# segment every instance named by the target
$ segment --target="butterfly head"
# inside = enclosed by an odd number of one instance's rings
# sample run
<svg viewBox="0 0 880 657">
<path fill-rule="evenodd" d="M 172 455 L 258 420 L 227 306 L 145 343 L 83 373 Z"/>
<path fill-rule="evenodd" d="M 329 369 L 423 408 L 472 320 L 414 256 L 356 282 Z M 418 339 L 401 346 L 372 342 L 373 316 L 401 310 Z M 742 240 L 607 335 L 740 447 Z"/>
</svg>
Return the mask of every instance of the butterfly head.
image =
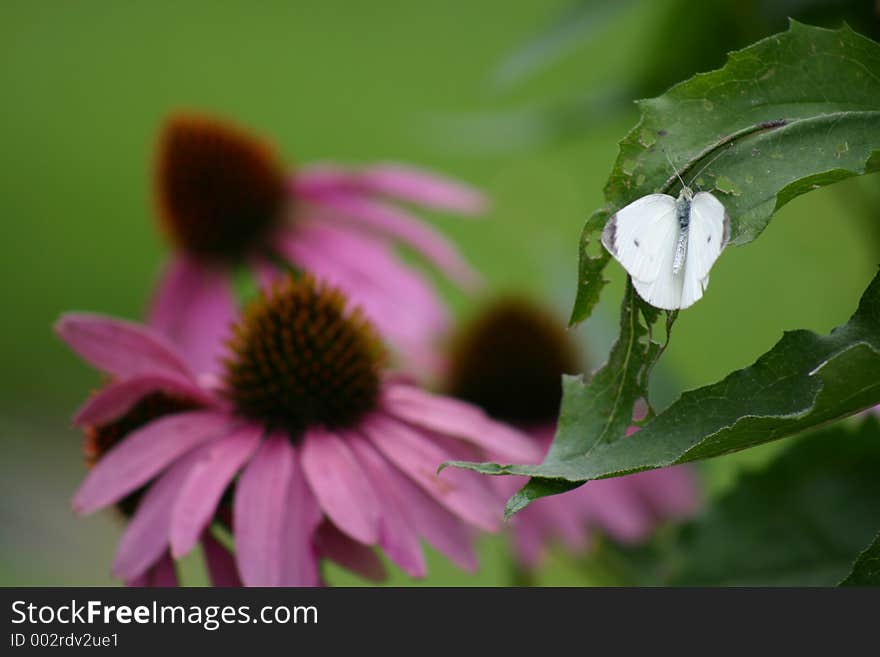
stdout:
<svg viewBox="0 0 880 657">
<path fill-rule="evenodd" d="M 679 201 L 683 200 L 690 201 L 693 199 L 693 192 L 691 188 L 687 185 L 683 185 L 678 198 Z"/>
</svg>

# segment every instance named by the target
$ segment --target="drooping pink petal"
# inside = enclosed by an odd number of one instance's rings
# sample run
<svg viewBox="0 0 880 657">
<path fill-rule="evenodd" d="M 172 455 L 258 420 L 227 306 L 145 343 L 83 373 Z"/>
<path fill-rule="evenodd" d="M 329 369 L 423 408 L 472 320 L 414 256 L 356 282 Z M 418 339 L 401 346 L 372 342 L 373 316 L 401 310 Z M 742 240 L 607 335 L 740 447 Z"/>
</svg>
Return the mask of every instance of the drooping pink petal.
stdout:
<svg viewBox="0 0 880 657">
<path fill-rule="evenodd" d="M 396 493 L 402 509 L 419 536 L 423 537 L 427 542 L 461 568 L 470 572 L 476 571 L 478 564 L 472 544 L 473 540 L 472 531 L 467 528 L 464 523 L 444 508 L 400 471 L 389 463 L 385 463 L 385 478 Z M 376 456 L 384 461 L 385 457 Z"/>
<path fill-rule="evenodd" d="M 378 194 L 438 209 L 470 214 L 482 212 L 486 205 L 485 197 L 477 190 L 461 183 L 403 164 L 386 163 L 354 171 L 326 165 L 313 166 L 299 172 L 293 180 L 295 194 L 309 198 L 314 198 L 341 191 Z"/>
<path fill-rule="evenodd" d="M 389 308 L 397 310 L 397 321 L 406 321 L 412 332 L 419 330 L 419 335 L 431 331 L 444 331 L 449 321 L 449 314 L 429 282 L 414 269 L 403 265 L 387 243 L 366 233 L 318 221 L 303 222 L 294 235 L 287 236 L 286 246 L 282 241 L 281 248 L 291 254 L 291 259 L 295 262 L 316 253 L 320 256 L 308 270 L 331 281 L 335 271 L 341 269 L 344 273 L 339 280 L 358 283 L 366 293 L 376 297 L 376 301 L 385 301 Z M 352 300 L 357 305 L 363 305 L 364 300 Z"/>
<path fill-rule="evenodd" d="M 318 586 L 322 584 L 318 564 L 318 556 L 314 538 L 315 533 L 322 520 L 322 515 L 317 502 L 311 492 L 304 475 L 298 451 L 294 451 L 285 512 L 281 551 L 282 557 L 281 586 Z"/>
<path fill-rule="evenodd" d="M 617 478 L 594 481 L 564 494 L 538 500 L 513 518 L 511 524 L 514 534 L 514 548 L 518 561 L 529 569 L 537 566 L 547 544 L 554 540 L 561 540 L 570 551 L 577 553 L 587 550 L 594 530 L 603 531 L 616 541 L 630 544 L 645 539 L 656 526 L 658 520 L 671 517 L 681 517 L 693 512 L 699 498 L 693 481 L 685 465 L 683 473 L 669 472 L 670 468 L 644 472 Z M 524 484 L 527 479 L 516 477 L 490 478 L 500 493 L 507 497 Z M 533 427 L 529 432 L 544 450 L 550 446 L 555 430 L 553 423 L 540 427 Z M 627 436 L 639 430 L 634 426 L 628 430 Z"/>
<path fill-rule="evenodd" d="M 140 588 L 149 587 L 151 578 L 149 570 L 144 575 L 130 579 L 125 582 L 125 586 L 130 587 L 136 588 Z"/>
<path fill-rule="evenodd" d="M 353 540 L 341 532 L 331 522 L 324 522 L 319 528 L 315 537 L 315 542 L 321 556 L 328 558 L 343 567 L 371 581 L 379 582 L 385 579 L 387 575 L 386 569 L 372 548 Z"/>
<path fill-rule="evenodd" d="M 588 505 L 587 509 L 593 521 L 615 540 L 624 543 L 632 543 L 644 539 L 650 532 L 654 524 L 651 511 L 640 497 L 637 488 L 631 482 L 627 481 L 628 477 L 620 477 L 590 481 L 578 490 L 583 489 L 583 503 Z"/>
<path fill-rule="evenodd" d="M 361 307 L 369 318 L 382 330 L 380 324 L 391 324 L 387 317 L 395 318 L 397 325 L 391 325 L 390 339 L 405 343 L 417 339 L 429 339 L 438 333 L 437 329 L 403 302 L 407 297 L 389 295 L 388 284 L 394 279 L 373 277 L 353 270 L 355 259 L 361 267 L 372 267 L 379 259 L 372 257 L 376 252 L 354 250 L 348 258 L 343 258 L 330 251 L 334 246 L 330 241 L 320 238 L 312 228 L 303 228 L 297 239 L 280 239 L 279 249 L 287 260 L 308 271 L 318 279 L 342 290 L 348 297 L 352 307 Z"/>
<path fill-rule="evenodd" d="M 379 543 L 391 560 L 412 577 L 424 577 L 427 569 L 417 530 L 405 509 L 406 501 L 402 499 L 400 490 L 395 487 L 390 478 L 393 468 L 368 441 L 358 435 L 349 433 L 346 438 L 382 500 Z"/>
<path fill-rule="evenodd" d="M 591 512 L 592 505 L 587 499 L 590 493 L 582 487 L 566 493 L 538 500 L 512 518 L 509 524 L 512 533 L 514 552 L 517 560 L 524 568 L 531 569 L 537 567 L 546 553 L 545 547 L 554 541 L 561 540 L 569 550 L 576 553 L 585 550 L 589 544 L 591 523 L 595 521 Z M 506 499 L 528 482 L 528 477 L 493 477 L 491 480 Z"/>
<path fill-rule="evenodd" d="M 700 496 L 693 470 L 687 465 L 662 468 L 633 474 L 627 476 L 640 491 L 642 496 L 659 520 L 684 518 L 694 514 L 700 506 Z"/>
<path fill-rule="evenodd" d="M 207 530 L 204 534 L 201 541 L 207 570 L 213 587 L 242 587 L 236 565 L 234 555 Z"/>
<path fill-rule="evenodd" d="M 166 551 L 158 561 L 141 576 L 127 580 L 125 586 L 134 587 L 165 587 L 170 588 L 177 587 L 179 583 L 174 563 L 174 561 Z"/>
<path fill-rule="evenodd" d="M 225 436 L 231 430 L 230 418 L 226 415 L 212 411 L 193 411 L 162 417 L 133 432 L 109 451 L 90 472 L 73 498 L 73 507 L 76 512 L 86 514 L 113 503 L 144 484 L 180 456 L 204 442 Z"/>
<path fill-rule="evenodd" d="M 361 543 L 374 544 L 379 538 L 379 502 L 369 481 L 346 444 L 336 434 L 311 428 L 306 434 L 301 453 L 302 466 L 306 478 L 321 508 L 339 529 Z"/>
<path fill-rule="evenodd" d="M 542 519 L 548 539 L 561 539 L 569 550 L 573 552 L 581 552 L 587 548 L 589 539 L 588 522 L 580 512 L 575 497 L 579 494 L 577 489 L 563 494 L 539 500 L 534 505 L 530 505 L 529 509 L 534 508 L 523 518 L 526 523 L 537 520 Z"/>
<path fill-rule="evenodd" d="M 517 562 L 523 567 L 530 569 L 535 569 L 540 565 L 546 550 L 545 533 L 542 529 L 543 522 L 538 518 L 528 521 L 514 518 L 511 523 L 512 537 L 514 554 Z"/>
<path fill-rule="evenodd" d="M 370 167 L 360 174 L 361 184 L 369 191 L 395 197 L 399 199 L 443 210 L 455 211 L 465 214 L 476 214 L 484 211 L 487 205 L 485 197 L 478 190 L 458 182 L 405 165 L 388 163 Z"/>
<path fill-rule="evenodd" d="M 136 511 L 121 538 L 113 564 L 113 575 L 119 579 L 128 580 L 140 576 L 163 555 L 167 553 L 172 508 L 181 485 L 200 456 L 196 453 L 192 453 L 177 462 L 148 489 L 139 503 Z"/>
<path fill-rule="evenodd" d="M 449 459 L 449 455 L 437 447 L 433 442 L 418 431 L 393 418 L 376 413 L 366 419 L 362 427 L 368 438 L 387 458 L 412 479 L 442 505 L 459 517 L 486 531 L 497 531 L 501 521 L 502 502 L 481 476 L 461 470 L 448 468 L 439 476 L 436 471 L 440 464 Z"/>
<path fill-rule="evenodd" d="M 207 406 L 213 406 L 215 403 L 213 398 L 189 379 L 181 375 L 163 374 L 142 375 L 112 383 L 90 397 L 80 408 L 74 416 L 73 423 L 77 426 L 98 426 L 112 422 L 126 413 L 147 395 L 159 391 Z"/>
<path fill-rule="evenodd" d="M 219 371 L 226 342 L 230 335 L 230 327 L 237 313 L 228 272 L 186 256 L 178 256 L 167 265 L 158 285 L 147 322 L 153 328 L 167 337 L 180 351 L 193 371 L 213 373 Z"/>
<path fill-rule="evenodd" d="M 391 384 L 385 387 L 382 403 L 387 413 L 397 418 L 433 431 L 467 440 L 496 456 L 518 463 L 538 463 L 543 456 L 541 447 L 529 436 L 511 427 L 491 419 L 476 407 L 462 401 L 429 393 L 413 386 L 402 384 Z"/>
<path fill-rule="evenodd" d="M 240 576 L 245 586 L 280 586 L 284 577 L 282 548 L 285 541 L 285 522 L 290 480 L 294 465 L 294 450 L 286 436 L 282 434 L 273 434 L 265 440 L 244 471 L 238 482 L 234 502 L 234 528 L 236 544 L 236 559 Z"/>
<path fill-rule="evenodd" d="M 170 536 L 172 555 L 179 558 L 195 546 L 210 521 L 224 492 L 240 469 L 258 448 L 263 430 L 258 426 L 249 424 L 227 436 L 202 447 L 202 456 L 182 485 L 180 493 L 173 509 Z"/>
<path fill-rule="evenodd" d="M 63 340 L 83 359 L 98 369 L 119 378 L 158 374 L 183 375 L 188 378 L 192 378 L 190 371 L 172 346 L 160 335 L 140 325 L 118 319 L 90 313 L 69 313 L 63 315 L 55 325 L 56 334 Z"/>
<path fill-rule="evenodd" d="M 424 222 L 402 210 L 383 203 L 352 194 L 340 193 L 323 197 L 318 202 L 321 208 L 342 219 L 354 222 L 358 225 L 396 239 L 419 252 L 453 280 L 466 289 L 473 289 L 480 284 L 481 278 L 467 263 L 452 243 Z"/>
</svg>

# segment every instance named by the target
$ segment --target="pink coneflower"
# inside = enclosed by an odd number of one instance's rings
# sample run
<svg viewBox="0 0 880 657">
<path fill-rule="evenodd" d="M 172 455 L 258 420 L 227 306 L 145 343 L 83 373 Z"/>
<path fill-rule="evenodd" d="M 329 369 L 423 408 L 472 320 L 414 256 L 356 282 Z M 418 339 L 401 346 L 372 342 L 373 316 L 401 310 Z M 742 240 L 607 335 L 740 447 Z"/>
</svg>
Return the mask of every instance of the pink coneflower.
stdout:
<svg viewBox="0 0 880 657">
<path fill-rule="evenodd" d="M 319 553 L 374 578 L 382 573 L 369 546 L 381 546 L 391 560 L 414 577 L 426 574 L 420 539 L 424 539 L 464 569 L 475 568 L 470 529 L 495 530 L 500 524 L 501 499 L 488 478 L 461 471 L 435 474 L 443 461 L 499 453 L 512 460 L 537 459 L 534 442 L 466 403 L 427 393 L 384 374 L 382 346 L 360 309 L 351 310 L 342 294 L 307 277 L 286 277 L 248 307 L 234 330 L 224 368 L 217 377 L 197 376 L 174 347 L 152 329 L 96 315 L 64 315 L 57 325 L 58 333 L 81 357 L 113 379 L 75 415 L 78 426 L 103 426 L 125 416 L 148 395 L 159 393 L 184 401 L 192 409 L 166 413 L 123 436 L 94 466 L 74 498 L 74 509 L 83 514 L 117 503 L 135 491 L 145 489 L 114 560 L 114 575 L 129 581 L 164 568 L 166 555 L 182 556 L 205 536 L 223 498 L 233 488 L 230 520 L 238 572 L 245 585 L 317 585 Z"/>
<path fill-rule="evenodd" d="M 549 447 L 554 434 L 561 395 L 560 378 L 562 374 L 580 372 L 578 355 L 561 325 L 554 317 L 524 300 L 511 298 L 497 301 L 463 331 L 453 343 L 447 389 L 449 393 L 483 408 L 491 417 L 514 424 L 530 435 L 543 455 Z M 586 551 L 592 531 L 600 530 L 621 543 L 634 543 L 646 539 L 662 520 L 687 516 L 695 511 L 698 498 L 697 489 L 690 470 L 680 467 L 673 467 L 616 478 L 593 481 L 570 492 L 538 500 L 511 519 L 514 550 L 520 564 L 529 570 L 538 566 L 548 545 L 555 540 L 562 541 L 569 550 L 576 553 Z M 525 483 L 526 479 L 518 477 L 495 477 L 496 486 L 509 496 Z"/>
<path fill-rule="evenodd" d="M 234 273 L 245 269 L 265 285 L 290 267 L 306 271 L 344 291 L 365 313 L 413 371 L 430 372 L 435 366 L 434 341 L 446 328 L 449 314 L 424 276 L 398 259 L 395 245 L 411 247 L 462 286 L 471 286 L 478 279 L 451 243 L 398 204 L 404 202 L 440 210 L 468 213 L 480 212 L 484 204 L 482 196 L 467 187 L 406 166 L 385 164 L 356 168 L 322 165 L 286 172 L 269 144 L 229 124 L 199 116 L 172 116 L 161 130 L 155 172 L 155 194 L 164 229 L 175 249 L 160 280 L 147 321 L 181 348 L 189 364 L 198 372 L 219 372 L 218 353 L 236 313 L 232 282 Z"/>
</svg>

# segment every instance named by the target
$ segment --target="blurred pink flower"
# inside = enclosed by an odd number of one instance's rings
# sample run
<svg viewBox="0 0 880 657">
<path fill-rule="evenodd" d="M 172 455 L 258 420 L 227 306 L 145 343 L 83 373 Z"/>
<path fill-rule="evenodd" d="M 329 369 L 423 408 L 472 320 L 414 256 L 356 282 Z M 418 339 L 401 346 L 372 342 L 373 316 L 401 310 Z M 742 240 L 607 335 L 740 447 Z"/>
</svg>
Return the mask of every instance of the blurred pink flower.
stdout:
<svg viewBox="0 0 880 657">
<path fill-rule="evenodd" d="M 533 569 L 539 566 L 551 544 L 557 540 L 573 553 L 584 553 L 590 546 L 592 532 L 600 531 L 621 544 L 636 544 L 649 538 L 660 523 L 688 517 L 698 510 L 700 496 L 698 486 L 691 469 L 686 466 L 674 466 L 620 477 L 595 480 L 569 492 L 537 500 L 510 520 L 516 558 L 524 568 Z M 555 431 L 555 425 L 551 424 L 531 432 L 535 440 L 548 450 Z M 508 497 L 526 483 L 526 478 L 512 477 L 500 482 L 499 486 Z"/>
<path fill-rule="evenodd" d="M 433 209 L 469 214 L 481 212 L 485 204 L 481 194 L 463 185 L 401 164 L 382 164 L 353 168 L 321 164 L 286 173 L 269 145 L 228 124 L 202 117 L 181 115 L 169 118 L 159 140 L 155 184 L 159 215 L 176 251 L 166 264 L 155 292 L 147 322 L 179 346 L 189 365 L 197 372 L 219 372 L 218 354 L 237 310 L 231 283 L 236 270 L 249 270 L 265 285 L 290 267 L 306 271 L 344 291 L 367 315 L 401 357 L 401 365 L 418 373 L 431 373 L 436 367 L 435 343 L 449 322 L 448 311 L 424 275 L 401 261 L 395 251 L 397 244 L 412 248 L 458 284 L 471 289 L 479 279 L 450 242 L 400 205 L 400 201 Z"/>
<path fill-rule="evenodd" d="M 223 570 L 223 556 L 208 529 L 226 492 L 234 484 L 231 517 L 237 573 L 246 586 L 319 585 L 319 553 L 373 578 L 382 574 L 370 546 L 381 546 L 391 560 L 412 576 L 425 575 L 421 538 L 466 570 L 476 567 L 470 529 L 497 530 L 500 523 L 501 499 L 488 478 L 462 471 L 435 472 L 441 462 L 493 453 L 512 460 L 534 460 L 538 455 L 532 440 L 463 402 L 430 394 L 382 374 L 375 334 L 357 310 L 351 311 L 342 295 L 307 278 L 287 278 L 247 308 L 235 329 L 224 371 L 219 376 L 197 375 L 177 349 L 150 328 L 97 315 L 67 314 L 56 325 L 57 334 L 83 359 L 112 378 L 109 384 L 90 398 L 74 416 L 76 426 L 103 427 L 126 415 L 150 393 L 185 401 L 189 408 L 166 413 L 125 435 L 96 462 L 73 499 L 74 510 L 86 514 L 116 503 L 135 491 L 146 488 L 119 545 L 113 566 L 113 575 L 130 582 L 172 582 L 171 557 L 183 556 L 201 540 Z"/>
</svg>

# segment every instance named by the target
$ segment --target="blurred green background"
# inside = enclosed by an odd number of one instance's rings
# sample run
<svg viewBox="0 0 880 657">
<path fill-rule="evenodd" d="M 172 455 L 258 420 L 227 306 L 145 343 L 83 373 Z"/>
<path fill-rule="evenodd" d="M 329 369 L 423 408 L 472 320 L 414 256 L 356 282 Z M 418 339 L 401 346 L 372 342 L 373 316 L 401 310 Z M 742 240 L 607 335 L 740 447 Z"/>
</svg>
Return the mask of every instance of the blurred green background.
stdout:
<svg viewBox="0 0 880 657">
<path fill-rule="evenodd" d="M 99 379 L 52 336 L 51 324 L 65 310 L 91 310 L 138 319 L 165 251 L 154 225 L 149 182 L 151 153 L 158 124 L 166 113 L 179 108 L 202 109 L 231 118 L 272 138 L 289 162 L 403 160 L 458 176 L 487 190 L 493 201 L 492 213 L 479 222 L 435 217 L 497 290 L 527 290 L 566 315 L 573 297 L 579 230 L 587 214 L 602 203 L 602 187 L 616 154 L 616 143 L 638 119 L 629 102 L 596 114 L 574 135 L 524 148 L 513 129 L 509 142 L 456 137 L 462 117 L 505 115 L 618 83 L 645 65 L 659 20 L 674 0 L 639 3 L 560 64 L 506 92 L 489 83 L 500 62 L 567 4 L 563 0 L 323 1 L 279 2 L 91 2 L 41 3 L 4 1 L 0 7 L 0 193 L 4 204 L 0 273 L 3 315 L 0 349 L 0 585 L 110 585 L 109 566 L 121 525 L 108 513 L 77 520 L 68 502 L 84 472 L 79 435 L 68 426 L 71 413 Z M 716 265 L 707 297 L 679 318 L 673 341 L 661 363 L 658 401 L 669 402 L 680 390 L 712 382 L 753 361 L 788 329 L 805 328 L 825 332 L 848 317 L 877 265 L 878 242 L 864 238 L 864 221 L 877 207 L 865 200 L 876 179 L 849 182 L 796 199 L 777 216 L 761 239 L 743 249 L 730 249 Z M 481 573 L 471 577 L 432 557 L 427 585 L 503 585 L 512 582 L 504 542 L 496 538 L 483 542 Z M 610 345 L 623 280 L 618 267 L 611 267 L 613 280 L 596 315 L 577 331 L 598 363 Z M 761 451 L 711 461 L 700 470 L 710 496 L 723 488 L 739 470 L 762 459 Z M 578 585 L 601 581 L 593 569 L 554 554 L 537 583 Z M 450 300 L 464 317 L 480 303 L 450 291 Z M 715 56 L 692 59 L 691 73 L 719 64 Z M 331 582 L 355 583 L 354 579 L 332 569 Z M 391 583 L 410 582 L 395 572 Z M 198 572 L 196 555 L 187 571 Z"/>
</svg>

